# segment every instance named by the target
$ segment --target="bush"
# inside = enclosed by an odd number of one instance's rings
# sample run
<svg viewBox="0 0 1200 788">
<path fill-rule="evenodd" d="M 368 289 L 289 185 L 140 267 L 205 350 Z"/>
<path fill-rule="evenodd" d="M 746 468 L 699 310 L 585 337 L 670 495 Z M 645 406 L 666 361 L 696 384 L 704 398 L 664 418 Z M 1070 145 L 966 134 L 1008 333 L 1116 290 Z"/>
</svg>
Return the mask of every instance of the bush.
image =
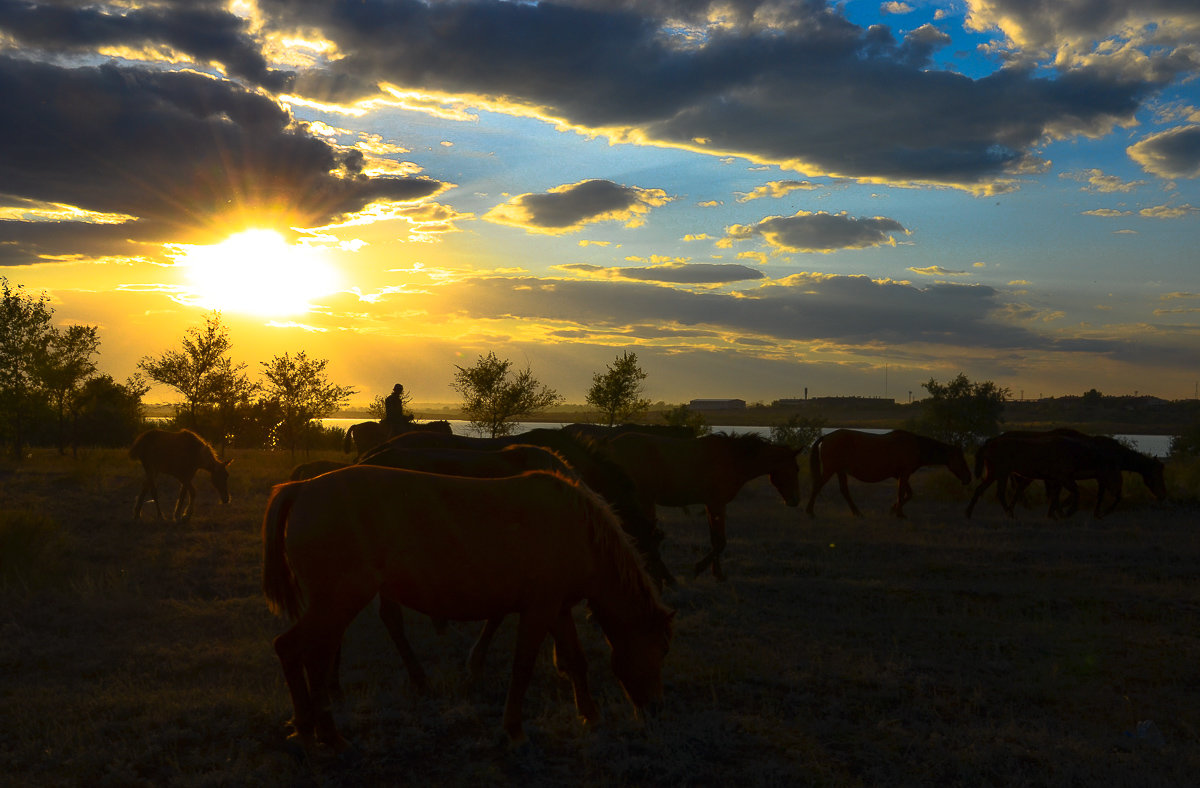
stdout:
<svg viewBox="0 0 1200 788">
<path fill-rule="evenodd" d="M 1200 456 L 1200 421 L 1183 429 L 1179 435 L 1173 437 L 1170 446 L 1170 455 L 1175 458 L 1188 458 Z"/>
<path fill-rule="evenodd" d="M 786 445 L 794 449 L 802 450 L 806 449 L 822 435 L 823 429 L 827 426 L 824 418 L 793 414 L 784 423 L 772 425 L 770 429 L 770 440 L 774 443 Z"/>
<path fill-rule="evenodd" d="M 693 411 L 684 403 L 666 410 L 663 414 L 664 421 L 667 425 L 685 427 L 689 429 L 698 437 L 708 434 L 711 429 L 707 423 L 704 415 Z"/>
</svg>

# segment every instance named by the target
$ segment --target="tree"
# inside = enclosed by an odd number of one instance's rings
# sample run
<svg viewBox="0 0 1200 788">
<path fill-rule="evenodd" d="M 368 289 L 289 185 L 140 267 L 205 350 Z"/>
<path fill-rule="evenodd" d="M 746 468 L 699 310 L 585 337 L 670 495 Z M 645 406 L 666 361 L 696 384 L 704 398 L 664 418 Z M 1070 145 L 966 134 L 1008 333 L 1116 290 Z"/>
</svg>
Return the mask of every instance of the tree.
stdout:
<svg viewBox="0 0 1200 788">
<path fill-rule="evenodd" d="M 267 383 L 264 389 L 266 397 L 278 406 L 281 417 L 279 436 L 294 456 L 298 440 L 304 430 L 313 420 L 330 416 L 347 402 L 348 398 L 356 392 L 353 388 L 338 386 L 327 381 L 325 369 L 328 362 L 324 359 L 309 359 L 304 351 L 300 351 L 294 358 L 285 353 L 262 363 Z"/>
<path fill-rule="evenodd" d="M 42 360 L 40 374 L 45 391 L 49 396 L 58 418 L 58 445 L 60 454 L 64 454 L 66 445 L 66 421 L 69 410 L 73 420 L 75 416 L 75 399 L 85 381 L 95 373 L 96 365 L 91 358 L 98 352 L 99 340 L 96 326 L 70 325 L 63 330 L 52 329 L 48 339 L 47 352 Z"/>
<path fill-rule="evenodd" d="M 119 384 L 108 374 L 87 379 L 75 397 L 72 408 L 75 415 L 73 432 L 75 441 L 83 445 L 106 446 L 128 446 L 143 426 L 141 399 L 148 389 L 138 375 L 133 376 L 124 384 Z"/>
<path fill-rule="evenodd" d="M 493 437 L 510 434 L 513 427 L 512 421 L 552 406 L 562 401 L 562 397 L 535 379 L 528 367 L 514 375 L 510 373 L 511 361 L 499 359 L 490 351 L 470 367 L 456 366 L 457 371 L 452 386 L 464 399 L 463 411 L 471 422 L 472 427 L 482 434 L 486 432 Z"/>
<path fill-rule="evenodd" d="M 209 385 L 211 400 L 215 410 L 217 437 L 223 459 L 230 436 L 238 434 L 252 417 L 251 406 L 254 399 L 262 390 L 261 384 L 250 381 L 248 375 L 244 372 L 245 364 L 233 365 L 228 358 L 222 358 L 210 376 Z"/>
<path fill-rule="evenodd" d="M 703 414 L 692 411 L 687 404 L 681 404 L 664 411 L 663 417 L 666 424 L 670 426 L 679 426 L 688 428 L 698 437 L 708 434 L 711 430 Z"/>
<path fill-rule="evenodd" d="M 982 439 L 999 433 L 1006 399 L 1011 395 L 1008 388 L 1000 387 L 991 381 L 972 383 L 963 372 L 945 385 L 932 378 L 922 386 L 931 394 L 923 403 L 923 428 L 934 437 L 964 448 L 979 443 Z"/>
<path fill-rule="evenodd" d="M 168 350 L 159 358 L 145 357 L 137 365 L 150 379 L 176 389 L 185 398 L 185 409 L 191 427 L 198 428 L 198 410 L 205 405 L 213 404 L 222 380 L 228 380 L 229 375 L 242 373 L 246 364 L 233 365 L 227 357 L 232 345 L 227 330 L 221 323 L 220 312 L 214 312 L 205 317 L 205 326 L 188 328 L 180 350 Z"/>
<path fill-rule="evenodd" d="M 822 435 L 826 422 L 825 418 L 792 414 L 785 422 L 770 426 L 770 440 L 775 443 L 788 446 L 795 449 L 803 450 L 808 448 Z"/>
<path fill-rule="evenodd" d="M 586 396 L 586 402 L 600 410 L 607 419 L 607 423 L 610 427 L 619 421 L 623 422 L 644 411 L 649 407 L 650 401 L 641 397 L 647 373 L 638 366 L 636 353 L 625 351 L 609 367 L 605 374 L 596 373 L 593 377 L 593 383 Z"/>
<path fill-rule="evenodd" d="M 0 415 L 13 456 L 20 460 L 35 409 L 43 404 L 41 375 L 53 332 L 51 324 L 52 312 L 45 293 L 36 298 L 25 293 L 23 286 L 11 287 L 7 279 L 0 276 Z"/>
</svg>

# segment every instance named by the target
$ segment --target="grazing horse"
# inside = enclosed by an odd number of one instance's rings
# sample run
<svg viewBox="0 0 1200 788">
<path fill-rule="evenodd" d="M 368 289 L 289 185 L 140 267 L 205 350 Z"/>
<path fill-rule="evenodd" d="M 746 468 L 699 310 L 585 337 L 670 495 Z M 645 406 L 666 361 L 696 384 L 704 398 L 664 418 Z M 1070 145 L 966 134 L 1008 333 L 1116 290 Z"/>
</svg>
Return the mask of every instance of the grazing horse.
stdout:
<svg viewBox="0 0 1200 788">
<path fill-rule="evenodd" d="M 1077 511 L 1079 495 L 1077 479 L 1096 479 L 1098 485 L 1094 516 L 1099 518 L 1112 511 L 1121 498 L 1123 481 L 1117 455 L 1106 447 L 1098 445 L 1086 436 L 1082 437 L 1052 432 L 1045 433 L 1004 433 L 987 440 L 976 455 L 976 473 L 981 479 L 966 510 L 966 517 L 970 517 L 978 500 L 991 484 L 997 483 L 996 496 L 1006 514 L 1013 517 L 1017 494 L 1010 502 L 1006 497 L 1007 484 L 1012 477 L 1021 477 L 1026 487 L 1029 479 L 1045 481 L 1049 502 L 1047 517 L 1054 518 L 1063 512 L 1058 499 L 1060 489 L 1067 488 L 1068 494 L 1067 517 Z M 1112 504 L 1106 511 L 1103 505 L 1105 494 L 1111 489 L 1115 497 Z"/>
<path fill-rule="evenodd" d="M 532 472 L 514 478 L 472 479 L 373 466 L 353 466 L 301 482 L 284 483 L 273 488 L 263 521 L 263 589 L 270 608 L 296 622 L 273 641 L 294 706 L 294 737 L 305 744 L 320 743 L 339 751 L 347 746 L 334 725 L 327 682 L 345 627 L 375 595 L 432 616 L 456 620 L 480 620 L 515 612 L 521 618 L 502 726 L 514 744 L 524 740 L 521 707 L 541 644 L 549 633 L 555 641 L 555 663 L 572 681 L 578 713 L 589 722 L 599 713 L 588 688 L 586 662 L 570 609 L 585 598 L 612 649 L 611 668 L 637 710 L 662 700 L 661 667 L 669 647 L 673 612 L 663 606 L 655 587 L 606 503 L 585 486 L 552 473 Z"/>
<path fill-rule="evenodd" d="M 797 506 L 800 500 L 798 450 L 770 443 L 756 435 L 710 435 L 699 438 L 680 439 L 627 431 L 606 442 L 610 454 L 635 482 L 641 504 L 648 518 L 655 518 L 655 505 L 673 506 L 706 505 L 712 549 L 693 567 L 696 576 L 711 565 L 715 578 L 724 580 L 720 559 L 726 545 L 726 507 L 749 480 L 766 474 L 788 506 Z"/>
<path fill-rule="evenodd" d="M 1104 435 L 1091 435 L 1069 428 L 1057 428 L 1049 431 L 1007 432 L 1003 434 L 1013 436 L 1041 437 L 1055 435 L 1068 437 L 1087 442 L 1101 452 L 1111 453 L 1121 471 L 1137 472 L 1155 499 L 1161 501 L 1167 497 L 1164 474 L 1165 468 L 1162 461 L 1132 449 L 1114 438 Z M 1033 480 L 1015 474 L 1011 479 L 1014 491 L 1013 505 Z M 1058 509 L 1057 504 L 1059 489 L 1055 482 L 1047 479 L 1047 496 L 1051 501 L 1053 511 Z M 1120 503 L 1122 490 L 1117 488 L 1115 498 L 1110 511 Z"/>
<path fill-rule="evenodd" d="M 840 490 L 854 516 L 861 517 L 861 513 L 851 498 L 847 477 L 851 476 L 860 481 L 872 483 L 894 478 L 898 480 L 897 497 L 890 510 L 897 518 L 905 518 L 903 507 L 914 495 L 908 478 L 920 467 L 944 464 L 965 486 L 971 482 L 972 477 L 961 448 L 904 430 L 895 430 L 882 435 L 839 428 L 817 439 L 809 449 L 812 489 L 806 512 L 814 517 L 814 505 L 821 488 L 833 475 L 837 475 Z"/>
<path fill-rule="evenodd" d="M 674 585 L 676 581 L 661 558 L 659 550 L 663 536 L 653 516 L 647 517 L 643 507 L 639 504 L 635 485 L 626 472 L 603 452 L 599 444 L 589 438 L 572 436 L 560 429 L 538 428 L 517 435 L 489 438 L 419 432 L 411 432 L 395 436 L 360 458 L 360 463 L 371 463 L 374 456 L 393 447 L 429 448 L 436 447 L 451 447 L 475 450 L 496 450 L 512 444 L 529 444 L 551 449 L 564 458 L 585 483 L 609 502 L 644 559 L 646 568 L 659 584 Z"/>
<path fill-rule="evenodd" d="M 190 519 L 196 493 L 192 480 L 199 469 L 207 470 L 223 504 L 230 501 L 228 489 L 228 467 L 233 460 L 221 461 L 213 449 L 202 437 L 187 429 L 174 432 L 155 428 L 145 431 L 136 437 L 129 451 L 130 458 L 141 462 L 145 472 L 145 479 L 134 508 L 134 521 L 140 520 L 140 512 L 148 494 L 152 495 L 159 521 L 163 519 L 155 478 L 161 472 L 180 480 L 181 489 L 173 514 L 174 519 L 185 522 Z"/>
<path fill-rule="evenodd" d="M 499 478 L 536 470 L 553 472 L 570 479 L 577 478 L 575 471 L 555 452 L 544 447 L 527 444 L 511 444 L 496 450 L 480 451 L 458 448 L 411 448 L 392 446 L 385 450 L 372 453 L 369 464 L 447 475 L 477 478 Z M 426 676 L 404 634 L 403 615 L 396 602 L 381 597 L 379 614 L 400 655 L 414 686 L 422 692 L 427 688 Z M 504 616 L 497 616 L 489 620 L 471 650 L 468 663 L 470 681 L 481 677 L 486 652 Z M 340 691 L 336 668 L 331 678 L 331 690 Z M 435 625 L 441 632 L 446 622 L 435 620 Z"/>
</svg>

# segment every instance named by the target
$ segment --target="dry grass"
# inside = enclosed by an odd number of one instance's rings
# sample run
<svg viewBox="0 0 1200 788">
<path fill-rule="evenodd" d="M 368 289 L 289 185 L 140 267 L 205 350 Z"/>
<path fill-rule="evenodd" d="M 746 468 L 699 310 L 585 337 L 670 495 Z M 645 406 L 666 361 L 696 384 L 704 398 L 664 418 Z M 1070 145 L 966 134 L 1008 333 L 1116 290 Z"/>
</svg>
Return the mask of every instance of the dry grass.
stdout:
<svg viewBox="0 0 1200 788">
<path fill-rule="evenodd" d="M 19 785 L 717 785 L 1183 785 L 1200 773 L 1196 664 L 1200 663 L 1200 537 L 1194 505 L 1151 505 L 1135 484 L 1123 509 L 1103 520 L 1046 521 L 1039 503 L 1007 521 L 989 494 L 969 522 L 962 518 L 967 492 L 942 473 L 924 472 L 905 523 L 886 518 L 890 486 L 853 486 L 865 519 L 853 520 L 833 485 L 821 493 L 815 521 L 784 507 L 766 483 L 752 483 L 731 507 L 725 583 L 685 578 L 666 600 L 678 610 L 676 636 L 665 669 L 667 708 L 648 725 L 634 720 L 607 667 L 607 648 L 594 625 L 579 623 L 604 719 L 590 731 L 576 721 L 569 685 L 552 672 L 548 646 L 525 703 L 531 746 L 514 752 L 505 747 L 499 729 L 514 628 L 507 623 L 492 650 L 483 686 L 463 688 L 463 663 L 476 626 L 460 623 L 439 637 L 425 618 L 414 616 L 409 629 L 434 685 L 428 697 L 415 696 L 381 625 L 368 609 L 347 633 L 339 723 L 356 746 L 352 757 L 333 760 L 299 754 L 284 744 L 289 702 L 270 642 L 284 624 L 268 614 L 259 590 L 259 523 L 267 491 L 292 465 L 288 456 L 235 452 L 230 507 L 218 507 L 212 488 L 202 487 L 194 520 L 187 525 L 129 520 L 139 469 L 120 452 L 92 452 L 77 462 L 41 453 L 19 468 L 0 469 L 0 764 L 0 783 Z M 681 574 L 702 554 L 709 536 L 699 507 L 663 511 L 667 562 Z"/>
</svg>

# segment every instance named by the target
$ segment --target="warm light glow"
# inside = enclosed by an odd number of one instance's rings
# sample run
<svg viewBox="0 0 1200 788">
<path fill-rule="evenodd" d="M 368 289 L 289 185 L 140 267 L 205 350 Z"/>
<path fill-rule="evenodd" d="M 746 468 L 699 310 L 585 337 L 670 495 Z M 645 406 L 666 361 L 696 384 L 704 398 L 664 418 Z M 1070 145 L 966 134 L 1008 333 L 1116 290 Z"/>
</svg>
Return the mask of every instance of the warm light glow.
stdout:
<svg viewBox="0 0 1200 788">
<path fill-rule="evenodd" d="M 237 234 L 218 244 L 209 246 L 180 245 L 176 264 L 186 268 L 187 301 L 208 309 L 270 317 L 298 315 L 312 310 L 312 300 L 341 288 L 340 277 L 334 267 L 322 257 L 322 250 L 289 244 L 279 233 L 271 230 L 249 230 Z"/>
</svg>

